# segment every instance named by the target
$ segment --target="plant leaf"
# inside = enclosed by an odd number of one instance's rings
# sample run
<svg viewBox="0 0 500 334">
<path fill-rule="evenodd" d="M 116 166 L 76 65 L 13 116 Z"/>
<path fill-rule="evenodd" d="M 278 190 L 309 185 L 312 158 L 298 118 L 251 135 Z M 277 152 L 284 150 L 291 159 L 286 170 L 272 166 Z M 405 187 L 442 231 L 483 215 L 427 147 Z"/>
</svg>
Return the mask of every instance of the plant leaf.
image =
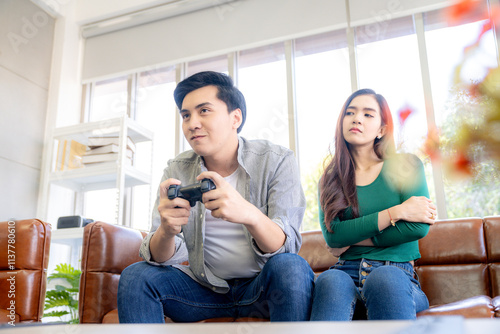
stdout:
<svg viewBox="0 0 500 334">
<path fill-rule="evenodd" d="M 61 317 L 70 313 L 67 311 L 50 311 L 52 312 L 45 313 L 44 312 L 43 317 Z"/>
</svg>

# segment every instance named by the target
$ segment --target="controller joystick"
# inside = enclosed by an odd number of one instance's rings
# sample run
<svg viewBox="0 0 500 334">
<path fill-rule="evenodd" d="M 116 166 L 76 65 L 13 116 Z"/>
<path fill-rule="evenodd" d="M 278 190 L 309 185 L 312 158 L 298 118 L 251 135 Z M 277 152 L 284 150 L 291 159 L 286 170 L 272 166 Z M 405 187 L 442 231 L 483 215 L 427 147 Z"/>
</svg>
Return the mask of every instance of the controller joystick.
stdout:
<svg viewBox="0 0 500 334">
<path fill-rule="evenodd" d="M 178 197 L 185 199 L 189 201 L 191 207 L 194 207 L 197 201 L 201 201 L 203 193 L 207 192 L 216 188 L 216 187 L 212 180 L 205 178 L 201 182 L 182 187 L 179 185 L 170 185 L 168 189 L 168 198 L 171 200 Z"/>
</svg>

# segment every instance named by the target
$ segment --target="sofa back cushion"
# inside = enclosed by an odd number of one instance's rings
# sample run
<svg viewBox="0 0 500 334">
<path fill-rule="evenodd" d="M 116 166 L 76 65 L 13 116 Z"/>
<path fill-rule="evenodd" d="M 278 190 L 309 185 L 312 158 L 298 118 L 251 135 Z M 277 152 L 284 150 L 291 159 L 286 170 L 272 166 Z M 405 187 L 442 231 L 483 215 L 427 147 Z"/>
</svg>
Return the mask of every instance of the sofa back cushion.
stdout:
<svg viewBox="0 0 500 334">
<path fill-rule="evenodd" d="M 486 244 L 488 256 L 488 260 L 490 264 L 490 278 L 492 289 L 492 297 L 500 296 L 500 216 L 493 217 L 484 217 L 484 223 Z"/>
<path fill-rule="evenodd" d="M 430 227 L 428 235 L 419 241 L 420 252 L 422 257 L 416 263 L 416 271 L 419 277 L 423 290 L 429 298 L 430 306 L 453 302 L 478 295 L 490 295 L 489 278 L 486 247 L 484 236 L 483 220 L 479 218 L 468 218 L 466 219 L 458 219 L 438 221 Z"/>
<path fill-rule="evenodd" d="M 337 262 L 338 258 L 334 257 L 327 249 L 326 241 L 323 236 L 321 231 L 317 230 L 313 231 L 306 231 L 302 232 L 302 245 L 298 254 L 304 258 L 310 265 L 312 269 L 315 273 L 319 273 L 324 271 L 328 269 L 332 266 Z"/>
<path fill-rule="evenodd" d="M 96 222 L 88 225 L 84 228 L 82 263 L 82 274 L 80 282 L 79 314 L 81 323 L 101 323 L 104 316 L 109 312 L 117 308 L 117 303 L 116 299 L 120 274 L 127 266 L 142 260 L 139 255 L 139 249 L 145 234 L 129 228 L 100 222 Z"/>
</svg>

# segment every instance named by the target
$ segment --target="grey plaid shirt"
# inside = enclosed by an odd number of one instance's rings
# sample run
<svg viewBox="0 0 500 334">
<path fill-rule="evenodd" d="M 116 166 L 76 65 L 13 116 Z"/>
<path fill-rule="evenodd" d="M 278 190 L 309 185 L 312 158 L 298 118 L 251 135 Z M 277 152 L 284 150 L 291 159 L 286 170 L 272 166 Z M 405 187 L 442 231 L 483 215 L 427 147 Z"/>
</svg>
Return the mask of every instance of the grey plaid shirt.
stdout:
<svg viewBox="0 0 500 334">
<path fill-rule="evenodd" d="M 238 162 L 245 172 L 243 175 L 244 179 L 239 180 L 237 191 L 248 201 L 258 208 L 283 230 L 286 235 L 286 241 L 280 249 L 273 253 L 262 253 L 248 231 L 244 228 L 248 241 L 252 247 L 258 264 L 262 268 L 269 258 L 278 253 L 298 253 L 301 245 L 301 237 L 299 229 L 305 212 L 305 198 L 300 181 L 298 166 L 292 151 L 264 140 L 249 140 L 239 137 Z M 150 239 L 160 224 L 161 220 L 157 209 L 159 202 L 159 189 L 153 211 L 151 231 L 144 240 L 140 249 L 140 256 L 150 264 L 165 266 L 171 265 L 183 271 L 199 283 L 220 293 L 225 293 L 229 289 L 226 281 L 214 275 L 204 262 L 203 242 L 204 238 L 205 208 L 203 204 L 199 202 L 192 208 L 188 222 L 175 240 L 176 252 L 170 259 L 162 263 L 152 262 L 149 246 Z M 186 185 L 194 183 L 204 167 L 202 158 L 191 150 L 182 153 L 174 159 L 170 160 L 162 178 L 161 182 L 169 178 L 176 178 Z M 185 260 L 189 260 L 189 265 L 181 265 Z"/>
</svg>

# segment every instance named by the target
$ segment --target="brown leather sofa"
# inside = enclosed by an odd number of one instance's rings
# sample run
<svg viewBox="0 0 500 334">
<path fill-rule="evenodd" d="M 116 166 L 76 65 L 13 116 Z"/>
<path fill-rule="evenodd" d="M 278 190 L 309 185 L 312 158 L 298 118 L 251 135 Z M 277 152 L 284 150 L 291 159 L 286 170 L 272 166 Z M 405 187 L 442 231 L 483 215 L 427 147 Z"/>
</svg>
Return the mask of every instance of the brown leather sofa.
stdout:
<svg viewBox="0 0 500 334">
<path fill-rule="evenodd" d="M 482 218 L 468 218 L 438 221 L 430 229 L 429 233 L 420 243 L 421 259 L 416 262 L 416 270 L 423 288 L 429 299 L 431 307 L 417 315 L 462 315 L 468 318 L 487 318 L 500 317 L 500 236 L 500 216 Z M 80 286 L 79 314 L 81 323 L 101 323 L 118 322 L 116 299 L 119 278 L 122 270 L 129 265 L 142 259 L 138 255 L 138 250 L 145 233 L 114 225 L 98 222 L 86 226 L 84 230 L 82 264 L 82 273 Z M 299 254 L 308 261 L 314 272 L 319 273 L 329 268 L 337 260 L 327 251 L 325 242 L 320 231 L 302 232 L 303 243 Z M 244 321 L 260 319 L 224 319 L 213 319 L 213 321 Z"/>
<path fill-rule="evenodd" d="M 47 274 L 51 235 L 51 225 L 36 219 L 29 220 L 11 221 L 0 222 L 0 323 L 8 323 L 15 324 L 21 323 L 40 322 L 43 315 L 46 290 Z"/>
</svg>

